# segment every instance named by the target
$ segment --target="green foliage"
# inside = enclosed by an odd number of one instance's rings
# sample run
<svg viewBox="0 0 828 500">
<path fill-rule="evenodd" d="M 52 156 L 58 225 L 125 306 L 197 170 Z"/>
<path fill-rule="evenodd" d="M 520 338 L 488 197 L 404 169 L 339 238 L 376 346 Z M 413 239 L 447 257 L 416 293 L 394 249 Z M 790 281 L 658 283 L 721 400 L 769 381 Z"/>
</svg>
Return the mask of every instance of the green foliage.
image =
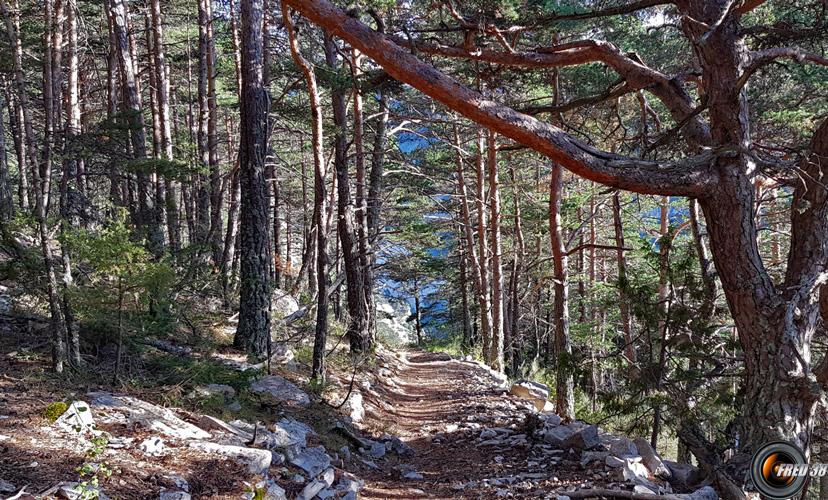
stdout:
<svg viewBox="0 0 828 500">
<path fill-rule="evenodd" d="M 47 405 L 47 406 L 43 411 L 43 417 L 51 422 L 55 422 L 58 418 L 64 414 L 68 408 L 68 403 L 61 401 L 59 402 L 53 402 Z"/>
</svg>

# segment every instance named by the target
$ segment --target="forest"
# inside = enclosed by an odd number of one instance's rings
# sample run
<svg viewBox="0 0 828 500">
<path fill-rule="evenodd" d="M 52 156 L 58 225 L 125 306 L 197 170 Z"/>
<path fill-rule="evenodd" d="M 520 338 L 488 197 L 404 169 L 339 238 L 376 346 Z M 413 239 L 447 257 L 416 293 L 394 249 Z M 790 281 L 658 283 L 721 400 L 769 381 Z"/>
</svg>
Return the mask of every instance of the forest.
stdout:
<svg viewBox="0 0 828 500">
<path fill-rule="evenodd" d="M 0 0 L 0 498 L 441 498 L 828 499 L 828 475 L 766 478 L 771 462 L 828 464 L 828 108 L 828 1 L 817 0 Z M 767 452 L 769 443 L 784 443 L 787 462 Z"/>
</svg>

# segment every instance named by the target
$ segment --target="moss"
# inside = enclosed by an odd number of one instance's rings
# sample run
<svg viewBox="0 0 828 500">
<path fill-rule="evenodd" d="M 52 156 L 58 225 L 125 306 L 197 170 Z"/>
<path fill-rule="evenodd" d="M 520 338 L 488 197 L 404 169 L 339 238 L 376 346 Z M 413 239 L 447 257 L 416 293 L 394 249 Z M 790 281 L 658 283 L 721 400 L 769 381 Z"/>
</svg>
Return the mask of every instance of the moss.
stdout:
<svg viewBox="0 0 828 500">
<path fill-rule="evenodd" d="M 51 403 L 45 408 L 43 412 L 43 416 L 51 422 L 55 422 L 59 417 L 65 413 L 68 408 L 68 403 L 60 401 L 62 402 L 55 402 Z"/>
</svg>

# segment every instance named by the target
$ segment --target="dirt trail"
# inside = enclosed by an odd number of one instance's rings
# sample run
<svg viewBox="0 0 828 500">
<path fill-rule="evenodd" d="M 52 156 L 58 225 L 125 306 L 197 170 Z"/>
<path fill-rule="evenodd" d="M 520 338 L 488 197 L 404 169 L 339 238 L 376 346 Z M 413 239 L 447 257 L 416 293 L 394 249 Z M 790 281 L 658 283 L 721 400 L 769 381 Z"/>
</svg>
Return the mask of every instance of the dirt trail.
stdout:
<svg viewBox="0 0 828 500">
<path fill-rule="evenodd" d="M 383 401 L 370 401 L 383 409 L 370 415 L 372 424 L 398 436 L 415 450 L 415 456 L 396 464 L 386 462 L 382 470 L 366 475 L 366 488 L 362 493 L 362 498 L 377 499 L 453 498 L 493 498 L 499 496 L 539 498 L 566 484 L 553 477 L 561 471 L 544 470 L 543 464 L 530 460 L 531 443 L 495 448 L 477 446 L 481 429 L 509 427 L 520 433 L 523 429 L 524 415 L 529 412 L 526 402 L 507 396 L 486 371 L 475 363 L 453 360 L 445 355 L 406 350 L 391 382 L 379 391 Z M 422 481 L 401 478 L 407 465 L 423 476 Z M 547 477 L 555 481 L 554 488 L 543 484 Z M 524 481 L 520 474 L 534 476 Z"/>
</svg>

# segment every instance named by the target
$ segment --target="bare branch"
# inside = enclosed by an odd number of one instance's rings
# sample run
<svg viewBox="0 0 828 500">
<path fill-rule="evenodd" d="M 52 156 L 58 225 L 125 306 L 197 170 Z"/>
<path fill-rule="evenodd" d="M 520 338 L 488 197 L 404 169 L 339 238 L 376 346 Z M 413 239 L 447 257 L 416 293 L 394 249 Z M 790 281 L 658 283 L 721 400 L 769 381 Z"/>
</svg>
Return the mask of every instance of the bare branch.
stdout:
<svg viewBox="0 0 828 500">
<path fill-rule="evenodd" d="M 555 15 L 543 19 L 537 24 L 542 24 L 552 22 L 574 20 L 582 20 L 628 14 L 641 10 L 657 6 L 666 5 L 672 5 L 673 1 L 661 0 L 640 0 L 632 3 L 595 11 L 562 15 Z"/>
<path fill-rule="evenodd" d="M 601 94 L 573 100 L 567 103 L 561 105 L 533 106 L 522 109 L 521 112 L 532 115 L 543 113 L 563 113 L 586 106 L 593 105 L 605 101 L 618 98 L 635 91 L 626 85 L 618 85 L 624 82 L 617 81 Z"/>
<path fill-rule="evenodd" d="M 779 48 L 773 48 L 751 53 L 751 60 L 738 82 L 738 88 L 742 88 L 753 74 L 763 67 L 779 59 L 791 59 L 799 63 L 810 63 L 822 66 L 828 66 L 828 61 L 825 57 L 807 52 L 797 47 L 783 47 Z"/>
<path fill-rule="evenodd" d="M 499 104 L 472 90 L 420 60 L 380 33 L 374 31 L 326 0 L 284 0 L 292 7 L 313 22 L 346 41 L 385 68 L 389 75 L 412 86 L 459 113 L 489 129 L 534 149 L 577 175 L 602 184 L 640 193 L 703 197 L 712 192 L 718 178 L 711 166 L 712 159 L 733 152 L 722 150 L 708 150 L 698 156 L 679 162 L 648 162 L 601 151 L 574 138 L 559 128 Z"/>
<path fill-rule="evenodd" d="M 751 11 L 760 6 L 766 2 L 766 0 L 746 0 L 736 9 L 736 13 L 741 16 Z"/>
</svg>

